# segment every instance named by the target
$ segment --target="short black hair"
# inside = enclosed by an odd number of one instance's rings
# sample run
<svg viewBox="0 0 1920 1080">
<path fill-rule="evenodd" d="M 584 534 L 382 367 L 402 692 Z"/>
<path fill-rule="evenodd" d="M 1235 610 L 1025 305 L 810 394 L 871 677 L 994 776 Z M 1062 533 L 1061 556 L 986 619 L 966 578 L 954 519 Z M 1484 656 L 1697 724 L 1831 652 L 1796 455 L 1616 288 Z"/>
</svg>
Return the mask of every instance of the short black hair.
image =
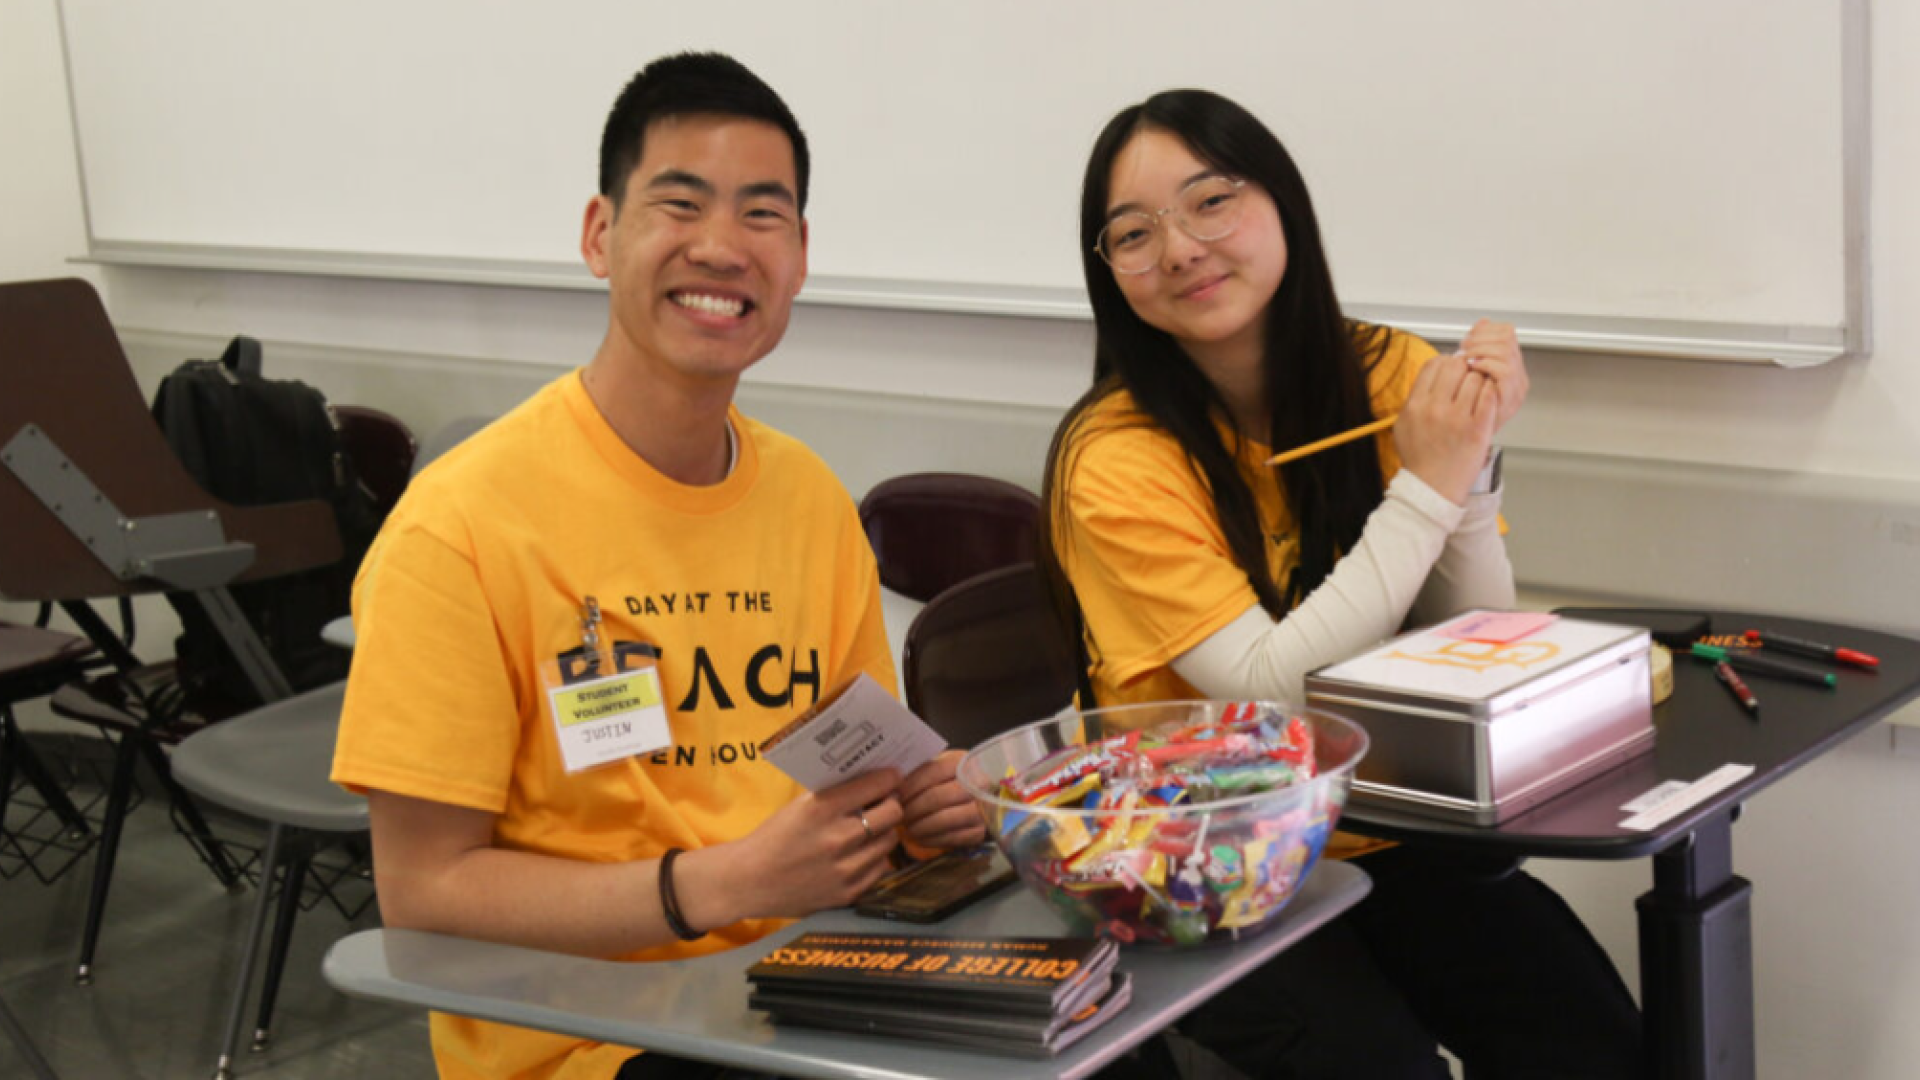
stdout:
<svg viewBox="0 0 1920 1080">
<path fill-rule="evenodd" d="M 804 213 L 808 197 L 809 156 L 806 138 L 786 104 L 769 85 L 735 59 L 717 52 L 685 52 L 656 59 L 638 72 L 622 90 L 608 117 L 602 136 L 599 165 L 599 191 L 618 207 L 624 195 L 627 180 L 642 158 L 646 131 L 652 123 L 665 118 L 692 115 L 720 115 L 763 121 L 780 128 L 788 137 L 793 151 L 799 210 Z"/>
</svg>

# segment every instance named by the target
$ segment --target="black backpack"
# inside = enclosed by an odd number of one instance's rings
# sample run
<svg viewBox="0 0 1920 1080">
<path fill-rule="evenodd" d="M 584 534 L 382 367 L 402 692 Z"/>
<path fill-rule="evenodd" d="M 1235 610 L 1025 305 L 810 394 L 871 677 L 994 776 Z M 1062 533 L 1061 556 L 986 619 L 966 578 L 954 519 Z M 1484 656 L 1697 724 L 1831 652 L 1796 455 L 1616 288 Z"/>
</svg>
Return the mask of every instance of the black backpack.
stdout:
<svg viewBox="0 0 1920 1080">
<path fill-rule="evenodd" d="M 348 652 L 320 640 L 324 624 L 349 612 L 352 579 L 381 522 L 373 499 L 355 472 L 323 394 L 302 382 L 262 378 L 260 342 L 240 335 L 230 343 L 219 361 L 187 360 L 161 383 L 152 411 L 176 456 L 205 490 L 230 504 L 257 505 L 316 498 L 329 502 L 341 537 L 344 558 L 329 566 L 230 588 L 235 602 L 296 691 L 344 678 Z M 263 703 L 209 619 L 189 593 L 167 594 L 182 621 L 183 632 L 176 642 L 177 673 L 190 705 L 220 714 Z"/>
</svg>

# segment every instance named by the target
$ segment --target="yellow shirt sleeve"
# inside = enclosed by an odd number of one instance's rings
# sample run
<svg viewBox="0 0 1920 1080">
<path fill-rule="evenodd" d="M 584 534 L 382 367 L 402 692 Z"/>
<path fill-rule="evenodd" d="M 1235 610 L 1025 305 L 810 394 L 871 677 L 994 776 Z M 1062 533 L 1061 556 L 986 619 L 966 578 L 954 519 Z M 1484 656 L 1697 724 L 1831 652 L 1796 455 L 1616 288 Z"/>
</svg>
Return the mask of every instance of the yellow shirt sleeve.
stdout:
<svg viewBox="0 0 1920 1080">
<path fill-rule="evenodd" d="M 1108 680 L 1122 685 L 1165 665 L 1259 602 L 1244 573 L 1233 561 L 1203 486 L 1194 483 L 1183 454 L 1169 436 L 1144 428 L 1125 428 L 1093 435 L 1079 450 L 1068 489 L 1069 542 L 1064 553 L 1068 572 L 1089 625 L 1098 627 L 1099 662 L 1108 668 Z"/>
<path fill-rule="evenodd" d="M 476 567 L 467 555 L 415 522 L 399 521 L 385 530 L 363 566 L 354 595 L 354 617 L 357 640 L 336 752 L 335 779 L 358 790 L 370 788 L 497 813 L 505 809 L 523 728 L 515 706 L 524 688 L 514 687 Z M 407 716 L 381 715 L 400 708 Z"/>
</svg>

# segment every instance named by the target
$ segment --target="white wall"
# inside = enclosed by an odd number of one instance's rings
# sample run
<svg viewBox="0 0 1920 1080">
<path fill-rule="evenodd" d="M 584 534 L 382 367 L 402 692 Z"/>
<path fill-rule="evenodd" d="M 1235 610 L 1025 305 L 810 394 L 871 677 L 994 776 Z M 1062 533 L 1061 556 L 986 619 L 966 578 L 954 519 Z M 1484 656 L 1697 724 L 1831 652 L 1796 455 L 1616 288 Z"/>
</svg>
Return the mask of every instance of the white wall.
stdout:
<svg viewBox="0 0 1920 1080">
<path fill-rule="evenodd" d="M 1920 197 L 1920 71 L 1903 62 L 1920 46 L 1920 5 L 1884 1 L 1874 7 L 1874 288 L 1878 343 L 1872 356 L 1798 372 L 1639 360 L 1533 355 L 1534 397 L 1507 435 L 1512 446 L 1645 460 L 1651 482 L 1666 462 L 1762 467 L 1859 481 L 1920 481 Z M 1754 882 L 1761 1076 L 1781 1080 L 1811 1076 L 1904 1080 L 1920 1059 L 1920 917 L 1920 861 L 1907 846 L 1906 824 L 1920 818 L 1920 730 L 1879 726 L 1755 800 L 1735 832 L 1736 867 Z M 423 431 L 456 414 L 495 410 L 591 354 L 604 316 L 599 295 L 206 272 L 119 270 L 96 275 L 146 376 L 241 329 L 267 340 L 269 365 L 316 383 L 337 399 L 389 406 Z M 877 477 L 939 461 L 1034 482 L 1046 421 L 1084 385 L 1089 331 L 1082 324 L 801 307 L 786 345 L 755 372 L 744 397 L 803 430 L 809 405 L 850 398 L 873 422 L 852 430 L 820 431 L 856 492 Z M 84 246 L 52 0 L 0 0 L 0 206 L 0 278 L 69 273 L 61 261 Z M 1648 886 L 1647 863 L 1544 866 L 1635 979 L 1632 897 Z M 1884 570 L 1885 587 L 1914 597 L 1909 633 L 1920 627 L 1920 516 L 1895 505 L 1858 541 Z M 1696 538 L 1702 559 L 1768 538 L 1718 535 L 1704 527 Z M 1013 436 L 987 441 L 954 434 L 972 422 Z M 1832 558 L 1863 557 L 1852 546 Z"/>
<path fill-rule="evenodd" d="M 813 270 L 824 278 L 855 278 L 922 294 L 956 282 L 1027 301 L 1078 288 L 1079 262 L 1069 236 L 1084 150 L 1115 105 L 1169 85 L 1210 85 L 1282 125 L 1307 167 L 1352 300 L 1439 308 L 1458 319 L 1461 305 L 1563 314 L 1577 326 L 1605 316 L 1834 327 L 1844 318 L 1842 118 L 1842 42 L 1856 0 L 1772 0 L 1760 18 L 1749 0 L 1619 0 L 1571 9 L 1524 0 L 1476 0 L 1469 16 L 1424 0 L 1373 0 L 1365 4 L 1217 0 L 1204 18 L 1167 18 L 1164 0 L 799 5 L 772 0 L 681 6 L 670 20 L 627 0 L 572 0 L 557 19 L 508 2 L 340 0 L 317 6 L 186 0 L 150 5 L 64 0 L 96 242 L 227 247 L 511 261 L 524 273 L 578 265 L 565 231 L 609 96 L 631 71 L 637 54 L 722 45 L 768 77 L 804 116 L 817 161 Z M 531 77 L 473 78 L 476 61 L 508 56 Z M 1472 51 L 1473 78 L 1433 78 L 1435 59 Z M 1448 274 L 1405 256 L 1411 232 L 1447 256 Z M 1150 25 L 1151 63 L 1134 62 Z M 1720 47 L 1737 20 L 1741 47 Z"/>
<path fill-rule="evenodd" d="M 0 0 L 0 147 L 5 147 L 5 164 L 0 167 L 0 216 L 0 281 L 71 274 L 65 259 L 85 252 L 86 234 L 55 3 L 50 0 Z"/>
</svg>

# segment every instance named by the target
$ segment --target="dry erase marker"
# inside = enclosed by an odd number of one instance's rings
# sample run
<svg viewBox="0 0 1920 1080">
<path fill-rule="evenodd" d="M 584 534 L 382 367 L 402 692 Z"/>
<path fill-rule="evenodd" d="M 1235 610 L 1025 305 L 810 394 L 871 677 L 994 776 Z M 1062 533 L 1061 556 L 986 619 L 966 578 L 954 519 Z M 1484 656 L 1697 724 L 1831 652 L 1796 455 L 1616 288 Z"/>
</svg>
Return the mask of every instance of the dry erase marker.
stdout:
<svg viewBox="0 0 1920 1080">
<path fill-rule="evenodd" d="M 1742 672 L 1790 679 L 1832 687 L 1838 683 L 1835 675 L 1742 650 L 1730 650 L 1696 643 L 1690 648 L 1694 656 L 1716 662 L 1723 661 Z"/>
<path fill-rule="evenodd" d="M 1771 649 L 1819 659 L 1842 662 L 1865 668 L 1876 668 L 1880 662 L 1877 658 L 1851 649 L 1830 646 L 1815 642 L 1774 633 L 1748 629 L 1744 635 L 1745 639 Z"/>
<path fill-rule="evenodd" d="M 1730 664 L 1723 660 L 1715 663 L 1714 668 L 1716 677 L 1725 684 L 1746 709 L 1757 717 L 1760 703 L 1746 683 L 1740 677 Z"/>
</svg>

